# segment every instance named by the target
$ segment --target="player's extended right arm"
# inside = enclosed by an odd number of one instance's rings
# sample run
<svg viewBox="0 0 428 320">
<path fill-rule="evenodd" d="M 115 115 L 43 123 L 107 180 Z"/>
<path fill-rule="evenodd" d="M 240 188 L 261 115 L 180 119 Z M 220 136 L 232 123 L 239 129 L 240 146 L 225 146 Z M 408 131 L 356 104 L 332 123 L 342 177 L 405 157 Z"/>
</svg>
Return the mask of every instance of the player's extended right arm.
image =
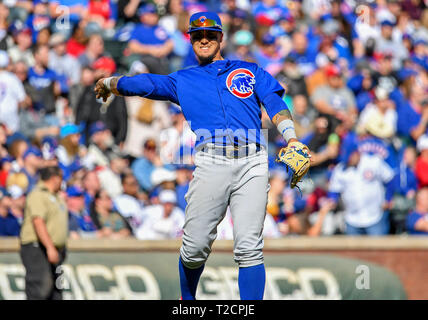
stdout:
<svg viewBox="0 0 428 320">
<path fill-rule="evenodd" d="M 102 98 L 105 102 L 111 93 L 124 96 L 139 96 L 155 100 L 168 100 L 174 103 L 179 104 L 176 92 L 176 85 L 175 78 L 171 75 L 160 75 L 145 73 L 129 77 L 125 76 L 105 78 L 98 80 L 94 89 L 96 94 L 97 98 Z"/>
</svg>

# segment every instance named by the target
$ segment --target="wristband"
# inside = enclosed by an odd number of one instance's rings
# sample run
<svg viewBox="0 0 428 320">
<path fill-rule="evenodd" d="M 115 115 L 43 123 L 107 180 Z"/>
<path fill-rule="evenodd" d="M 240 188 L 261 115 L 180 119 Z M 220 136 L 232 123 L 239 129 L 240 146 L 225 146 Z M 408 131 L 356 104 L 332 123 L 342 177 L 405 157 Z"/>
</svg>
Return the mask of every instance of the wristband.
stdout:
<svg viewBox="0 0 428 320">
<path fill-rule="evenodd" d="M 289 119 L 288 119 L 280 122 L 277 127 L 279 131 L 287 143 L 288 143 L 290 139 L 295 138 L 293 139 L 297 139 L 296 135 L 293 121 Z"/>
<path fill-rule="evenodd" d="M 105 78 L 103 81 L 104 86 L 111 91 L 111 86 L 110 88 L 111 80 L 115 77 L 108 77 L 110 78 Z"/>
</svg>

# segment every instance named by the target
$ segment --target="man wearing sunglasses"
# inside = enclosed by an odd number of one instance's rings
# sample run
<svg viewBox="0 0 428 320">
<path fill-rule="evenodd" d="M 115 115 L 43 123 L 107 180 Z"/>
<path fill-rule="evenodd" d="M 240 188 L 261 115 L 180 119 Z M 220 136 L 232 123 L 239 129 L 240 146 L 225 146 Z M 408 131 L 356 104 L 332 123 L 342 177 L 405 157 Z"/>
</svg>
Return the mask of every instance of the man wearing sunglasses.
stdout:
<svg viewBox="0 0 428 320">
<path fill-rule="evenodd" d="M 211 247 L 217 235 L 217 227 L 224 217 L 227 207 L 230 206 L 234 228 L 234 258 L 239 266 L 239 275 L 238 282 L 241 299 L 263 299 L 265 283 L 265 272 L 263 256 L 263 240 L 262 235 L 268 191 L 268 170 L 266 144 L 261 128 L 261 105 L 262 105 L 289 145 L 301 144 L 297 141 L 290 112 L 281 97 L 285 93 L 280 84 L 269 74 L 255 64 L 241 61 L 226 60 L 221 56 L 220 47 L 223 37 L 221 21 L 217 14 L 210 12 L 199 12 L 190 17 L 189 32 L 193 49 L 199 62 L 199 66 L 181 70 L 168 75 L 142 74 L 131 77 L 114 77 L 98 80 L 95 89 L 97 96 L 107 99 L 110 94 L 130 96 L 136 95 L 157 100 L 168 100 L 181 106 L 182 111 L 191 128 L 196 135 L 195 171 L 186 196 L 187 205 L 185 215 L 184 232 L 180 251 L 179 270 L 182 299 L 195 299 L 198 282 L 206 261 L 211 251 Z"/>
</svg>

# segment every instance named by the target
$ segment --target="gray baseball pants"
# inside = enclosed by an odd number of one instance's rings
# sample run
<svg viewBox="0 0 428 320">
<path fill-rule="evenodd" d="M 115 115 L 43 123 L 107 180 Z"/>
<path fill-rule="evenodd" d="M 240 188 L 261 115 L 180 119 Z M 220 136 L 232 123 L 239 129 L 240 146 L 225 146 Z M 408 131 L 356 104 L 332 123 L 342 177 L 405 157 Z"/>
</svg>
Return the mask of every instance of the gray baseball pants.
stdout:
<svg viewBox="0 0 428 320">
<path fill-rule="evenodd" d="M 268 186 L 268 170 L 267 153 L 265 148 L 241 158 L 235 159 L 220 155 L 207 153 L 203 151 L 197 151 L 195 155 L 195 168 L 188 192 L 185 196 L 187 203 L 185 214 L 184 232 L 180 253 L 183 264 L 190 269 L 195 269 L 204 264 L 211 252 L 212 245 L 217 235 L 217 227 L 224 217 L 228 206 L 230 206 L 233 224 L 234 246 L 234 260 L 241 267 L 247 267 L 263 263 L 263 239 L 262 235 L 266 209 Z"/>
</svg>

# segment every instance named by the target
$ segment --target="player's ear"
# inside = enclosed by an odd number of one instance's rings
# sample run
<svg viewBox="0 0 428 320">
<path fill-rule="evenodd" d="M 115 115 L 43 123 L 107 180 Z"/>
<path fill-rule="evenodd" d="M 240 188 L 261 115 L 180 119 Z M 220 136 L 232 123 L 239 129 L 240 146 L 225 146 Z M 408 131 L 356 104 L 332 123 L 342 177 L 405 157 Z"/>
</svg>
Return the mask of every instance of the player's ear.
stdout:
<svg viewBox="0 0 428 320">
<path fill-rule="evenodd" d="M 223 35 L 224 35 L 221 31 L 220 36 L 219 42 L 221 43 L 223 40 Z"/>
</svg>

